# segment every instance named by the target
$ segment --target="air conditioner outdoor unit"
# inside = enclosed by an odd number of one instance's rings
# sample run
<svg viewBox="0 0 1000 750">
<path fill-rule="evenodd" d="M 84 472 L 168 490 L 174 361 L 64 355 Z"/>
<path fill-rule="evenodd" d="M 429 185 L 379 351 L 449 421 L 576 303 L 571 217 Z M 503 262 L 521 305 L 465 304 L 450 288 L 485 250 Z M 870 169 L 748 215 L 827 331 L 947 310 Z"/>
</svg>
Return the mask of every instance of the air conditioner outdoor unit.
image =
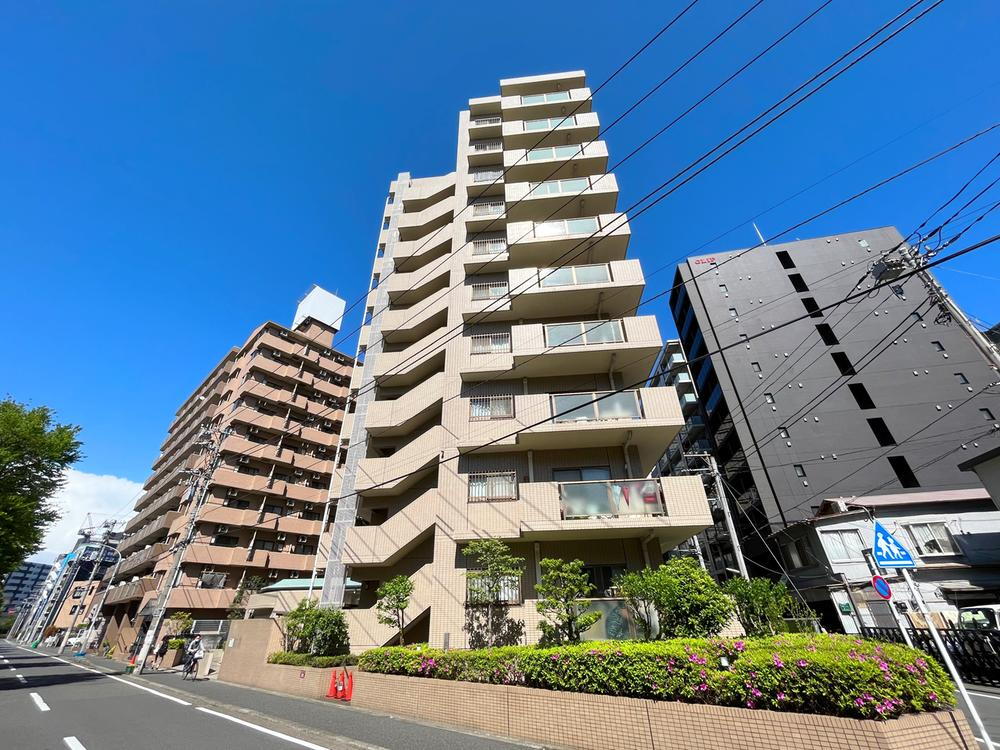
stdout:
<svg viewBox="0 0 1000 750">
<path fill-rule="evenodd" d="M 286 504 L 288 507 L 294 507 L 295 503 L 295 501 L 290 499 L 290 500 L 287 501 Z"/>
<path fill-rule="evenodd" d="M 321 453 L 325 453 L 328 451 L 327 450 L 326 446 L 318 446 L 317 448 L 317 452 Z"/>
<path fill-rule="evenodd" d="M 270 579 L 277 579 L 279 576 L 279 571 L 275 570 L 269 570 L 268 573 L 267 577 Z"/>
<path fill-rule="evenodd" d="M 312 503 L 305 503 L 304 505 L 304 509 L 307 510 L 313 510 L 314 508 L 314 504 Z"/>
<path fill-rule="evenodd" d="M 229 532 L 229 527 L 224 525 L 217 525 L 216 529 L 216 533 L 219 534 L 224 534 Z"/>
<path fill-rule="evenodd" d="M 322 377 L 326 377 L 329 373 L 324 369 L 322 369 L 318 371 L 318 375 Z"/>
<path fill-rule="evenodd" d="M 280 533 L 276 535 L 276 539 L 279 541 L 284 541 L 286 538 L 286 534 L 282 533 Z"/>
<path fill-rule="evenodd" d="M 323 427 L 332 427 L 333 423 L 332 422 L 328 420 L 324 420 L 323 423 Z"/>
<path fill-rule="evenodd" d="M 260 430 L 259 429 L 258 427 L 252 426 L 248 428 L 248 433 L 251 434 L 258 434 Z"/>
<path fill-rule="evenodd" d="M 304 536 L 298 536 L 297 538 L 297 542 L 299 543 L 303 543 L 308 541 L 308 537 Z"/>
<path fill-rule="evenodd" d="M 238 462 L 242 464 L 249 464 L 251 460 L 248 456 L 241 456 L 238 458 Z"/>
<path fill-rule="evenodd" d="M 227 497 L 238 497 L 239 493 L 240 492 L 236 489 L 232 488 L 228 489 L 226 493 Z"/>
<path fill-rule="evenodd" d="M 293 473 L 297 476 L 302 476 L 304 475 L 304 471 L 300 469 L 295 469 Z"/>
<path fill-rule="evenodd" d="M 313 473 L 312 475 L 312 479 L 318 481 L 322 479 L 322 475 L 318 473 Z"/>
</svg>

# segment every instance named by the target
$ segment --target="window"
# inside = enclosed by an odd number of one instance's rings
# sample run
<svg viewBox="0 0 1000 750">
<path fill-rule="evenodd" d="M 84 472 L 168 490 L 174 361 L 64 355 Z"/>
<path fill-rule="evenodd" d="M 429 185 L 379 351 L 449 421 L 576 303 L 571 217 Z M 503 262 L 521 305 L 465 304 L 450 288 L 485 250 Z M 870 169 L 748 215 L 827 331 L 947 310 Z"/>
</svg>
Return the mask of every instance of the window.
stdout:
<svg viewBox="0 0 1000 750">
<path fill-rule="evenodd" d="M 838 345 L 839 341 L 830 325 L 825 323 L 823 324 L 817 324 L 816 329 L 824 343 L 829 346 Z"/>
<path fill-rule="evenodd" d="M 395 199 L 395 195 L 393 191 L 388 194 L 387 200 L 387 204 L 393 204 Z"/>
<path fill-rule="evenodd" d="M 914 544 L 918 553 L 922 556 L 935 555 L 955 555 L 960 553 L 946 524 L 942 522 L 934 522 L 930 523 L 907 524 L 906 529 Z"/>
<path fill-rule="evenodd" d="M 603 283 L 611 281 L 610 267 L 606 264 L 594 264 L 596 265 L 566 266 L 553 269 L 539 269 L 539 286 L 544 287 L 550 287 L 599 283 Z"/>
<path fill-rule="evenodd" d="M 931 341 L 932 347 L 938 352 L 945 352 L 945 348 L 940 341 Z"/>
<path fill-rule="evenodd" d="M 541 222 L 534 222 L 534 234 L 536 238 L 540 238 L 573 234 L 590 234 L 599 230 L 599 223 L 597 217 L 586 217 L 574 219 L 565 219 Z"/>
<path fill-rule="evenodd" d="M 989 421 L 993 421 L 995 418 L 993 413 L 990 409 L 986 408 L 980 408 L 979 411 L 985 420 Z"/>
<path fill-rule="evenodd" d="M 621 320 L 615 320 L 560 324 L 549 324 L 544 326 L 546 346 L 581 345 L 586 345 L 606 343 L 615 343 L 624 341 Z"/>
<path fill-rule="evenodd" d="M 524 121 L 524 130 L 528 132 L 534 131 L 549 130 L 559 128 L 572 127 L 577 124 L 577 119 L 575 115 L 564 116 L 528 120 Z"/>
<path fill-rule="evenodd" d="M 803 465 L 796 464 L 792 466 L 796 476 L 800 478 L 804 478 L 807 476 Z"/>
<path fill-rule="evenodd" d="M 785 428 L 779 428 L 779 437 L 786 439 L 790 438 L 789 431 Z"/>
<path fill-rule="evenodd" d="M 498 299 L 504 297 L 508 294 L 509 289 L 507 280 L 494 282 L 475 283 L 471 284 L 471 297 L 472 301 L 492 300 Z"/>
<path fill-rule="evenodd" d="M 736 308 L 734 307 L 730 307 L 729 309 L 728 307 L 729 317 L 732 318 L 737 318 L 738 316 L 738 312 Z"/>
<path fill-rule="evenodd" d="M 864 385 L 859 383 L 848 384 L 849 390 L 854 397 L 859 407 L 864 410 L 877 408 Z"/>
<path fill-rule="evenodd" d="M 954 373 L 954 375 L 960 384 L 966 385 L 970 382 L 966 376 L 963 373 L 959 372 L 958 373 Z"/>
<path fill-rule="evenodd" d="M 776 256 L 783 268 L 788 269 L 794 268 L 796 267 L 789 254 L 787 251 L 777 251 Z"/>
<path fill-rule="evenodd" d="M 265 504 L 262 509 L 262 512 L 266 514 L 268 513 L 277 515 L 282 516 L 284 515 L 284 507 L 280 505 L 274 504 Z"/>
<path fill-rule="evenodd" d="M 774 398 L 772 393 L 765 393 L 764 396 L 765 403 L 770 404 L 774 404 L 775 402 Z"/>
<path fill-rule="evenodd" d="M 385 217 L 383 218 L 382 229 L 384 230 L 388 229 L 390 224 L 390 217 Z"/>
<path fill-rule="evenodd" d="M 215 546 L 230 547 L 236 547 L 239 543 L 239 539 L 237 536 L 229 535 L 216 535 L 210 543 Z"/>
<path fill-rule="evenodd" d="M 302 511 L 298 516 L 304 520 L 311 521 L 317 521 L 321 520 L 321 513 L 314 511 Z"/>
<path fill-rule="evenodd" d="M 469 502 L 475 502 L 505 500 L 517 500 L 517 476 L 515 471 L 505 471 L 503 472 L 493 472 L 475 473 L 469 475 L 469 493 L 468 498 Z"/>
<path fill-rule="evenodd" d="M 791 282 L 793 287 L 796 292 L 807 292 L 809 289 L 801 275 L 796 273 L 797 274 L 790 274 L 788 278 Z"/>
<path fill-rule="evenodd" d="M 901 456 L 888 457 L 888 461 L 902 487 L 907 488 L 919 487 L 920 485 L 918 481 L 905 458 Z"/>
<path fill-rule="evenodd" d="M 609 466 L 592 466 L 588 467 L 567 468 L 559 469 L 553 469 L 552 474 L 552 480 L 558 482 L 591 481 L 603 481 L 611 479 L 611 471 Z"/>
<path fill-rule="evenodd" d="M 805 309 L 810 315 L 810 317 L 823 317 L 823 314 L 814 298 L 806 297 L 800 299 Z"/>
<path fill-rule="evenodd" d="M 493 396 L 474 397 L 470 399 L 470 421 L 480 421 L 496 419 L 508 419 L 514 417 L 514 400 L 513 395 L 497 395 Z"/>
<path fill-rule="evenodd" d="M 259 539 L 254 542 L 254 549 L 259 549 L 269 551 L 282 551 L 284 545 L 280 542 L 272 540 L 265 540 Z"/>
<path fill-rule="evenodd" d="M 637 391 L 626 391 L 618 393 L 594 392 L 552 395 L 552 408 L 555 422 L 570 422 L 641 418 L 642 414 Z"/>
<path fill-rule="evenodd" d="M 77 605 L 72 605 L 69 611 L 69 614 L 72 615 L 76 613 L 78 609 L 83 609 Z"/>
<path fill-rule="evenodd" d="M 379 274 L 373 274 L 372 279 L 371 285 L 371 289 L 375 289 L 378 286 L 380 277 Z"/>
<path fill-rule="evenodd" d="M 626 572 L 626 565 L 584 565 L 583 570 L 587 575 L 592 589 L 591 598 L 609 598 L 613 587 L 617 578 Z"/>
<path fill-rule="evenodd" d="M 312 555 L 316 555 L 316 546 L 309 544 L 295 544 L 292 551 L 296 554 Z"/>
<path fill-rule="evenodd" d="M 896 441 L 891 432 L 882 418 L 868 418 L 867 422 L 880 446 L 887 446 L 896 445 Z"/>
<path fill-rule="evenodd" d="M 724 294 L 728 294 L 728 288 L 726 284 L 720 282 L 719 287 L 720 291 Z"/>
<path fill-rule="evenodd" d="M 376 255 L 377 258 L 381 258 L 384 257 L 385 251 L 385 243 L 380 243 L 377 248 Z"/>
<path fill-rule="evenodd" d="M 856 373 L 855 369 L 846 353 L 840 352 L 833 352 L 831 356 L 841 375 L 848 376 L 855 375 Z"/>
<path fill-rule="evenodd" d="M 72 594 L 72 599 L 79 599 L 83 597 L 85 591 L 85 587 L 75 587 Z"/>
<path fill-rule="evenodd" d="M 860 532 L 854 529 L 847 530 L 827 531 L 821 532 L 821 539 L 830 559 L 834 562 L 864 560 L 864 544 Z"/>
<path fill-rule="evenodd" d="M 812 564 L 812 557 L 809 552 L 808 543 L 803 539 L 797 539 L 781 546 L 781 551 L 782 557 L 787 567 L 791 569 L 802 568 Z"/>
<path fill-rule="evenodd" d="M 539 104 L 543 103 L 567 101 L 570 99 L 570 91 L 556 91 L 554 92 L 526 95 L 521 95 L 521 104 Z"/>
<path fill-rule="evenodd" d="M 495 333 L 493 334 L 486 334 L 474 335 L 470 337 L 471 350 L 471 354 L 482 354 L 507 353 L 511 351 L 511 337 L 510 333 Z"/>
<path fill-rule="evenodd" d="M 751 367 L 753 372 L 756 373 L 760 374 L 762 372 L 760 364 L 757 362 L 751 362 Z"/>
</svg>

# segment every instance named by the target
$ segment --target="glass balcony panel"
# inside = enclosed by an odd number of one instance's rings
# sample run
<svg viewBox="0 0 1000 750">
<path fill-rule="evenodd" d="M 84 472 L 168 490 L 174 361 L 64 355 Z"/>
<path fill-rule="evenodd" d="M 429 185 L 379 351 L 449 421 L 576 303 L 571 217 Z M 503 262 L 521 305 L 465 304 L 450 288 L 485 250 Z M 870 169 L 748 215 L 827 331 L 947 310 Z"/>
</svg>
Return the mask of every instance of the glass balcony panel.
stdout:
<svg viewBox="0 0 1000 750">
<path fill-rule="evenodd" d="M 549 147 L 544 148 L 539 148 L 528 151 L 526 155 L 526 161 L 530 162 L 535 161 L 553 159 L 553 149 Z"/>
<path fill-rule="evenodd" d="M 572 158 L 581 154 L 584 146 L 574 145 L 563 145 L 559 146 L 553 147 L 553 158 L 567 159 Z"/>
<path fill-rule="evenodd" d="M 601 516 L 619 517 L 624 516 L 645 516 L 664 515 L 665 511 L 658 481 L 654 479 L 582 482 L 560 483 L 559 488 L 563 518 L 568 519 Z"/>
<path fill-rule="evenodd" d="M 557 181 L 560 188 L 558 192 L 565 193 L 578 193 L 587 190 L 590 186 L 589 178 L 572 178 Z"/>
<path fill-rule="evenodd" d="M 576 345 L 583 343 L 581 338 L 582 328 L 580 323 L 569 323 L 567 324 L 551 324 L 545 326 L 545 332 L 546 342 L 548 346 Z"/>
<path fill-rule="evenodd" d="M 586 324 L 585 343 L 589 344 L 604 343 L 614 343 L 624 341 L 621 321 L 617 320 L 595 322 Z"/>
<path fill-rule="evenodd" d="M 586 284 L 607 282 L 611 281 L 610 270 L 607 264 L 599 264 L 597 265 L 577 266 L 571 267 L 574 273 L 576 284 Z"/>
<path fill-rule="evenodd" d="M 596 404 L 592 403 L 594 395 L 590 393 L 566 394 L 552 395 L 554 420 L 558 423 L 566 422 L 591 421 L 597 418 L 597 411 Z"/>
<path fill-rule="evenodd" d="M 534 225 L 534 233 L 535 237 L 548 237 L 564 235 L 567 233 L 567 222 L 564 220 L 554 220 L 556 221 L 536 222 Z"/>
<path fill-rule="evenodd" d="M 596 232 L 599 228 L 598 218 L 594 217 L 586 217 L 566 220 L 566 231 L 571 234 L 584 233 L 591 233 Z"/>
<path fill-rule="evenodd" d="M 572 266 L 555 269 L 539 269 L 540 287 L 551 287 L 569 285 L 574 284 L 574 278 Z"/>
<path fill-rule="evenodd" d="M 628 391 L 614 394 L 596 402 L 599 419 L 634 419 L 642 417 L 641 411 L 636 392 L 632 391 Z M 597 399 L 602 393 L 590 394 Z"/>
</svg>

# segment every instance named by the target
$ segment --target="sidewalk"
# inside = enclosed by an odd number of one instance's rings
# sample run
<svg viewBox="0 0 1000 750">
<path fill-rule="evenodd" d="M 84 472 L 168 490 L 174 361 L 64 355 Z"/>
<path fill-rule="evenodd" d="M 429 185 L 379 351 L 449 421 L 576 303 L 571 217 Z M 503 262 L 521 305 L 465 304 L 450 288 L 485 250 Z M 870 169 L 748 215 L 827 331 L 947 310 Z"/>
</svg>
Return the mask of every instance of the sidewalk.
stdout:
<svg viewBox="0 0 1000 750">
<path fill-rule="evenodd" d="M 169 694 L 236 715 L 252 716 L 255 722 L 273 724 L 273 729 L 300 736 L 310 735 L 309 740 L 333 748 L 344 747 L 346 739 L 355 747 L 373 750 L 522 750 L 539 746 L 451 729 L 360 709 L 338 702 L 293 697 L 212 680 L 182 681 L 180 672 L 148 672 L 130 678 Z M 124 675 L 124 663 L 88 655 L 84 661 L 91 667 L 118 675 Z M 62 657 L 68 661 L 76 661 L 68 649 Z M 55 654 L 56 649 L 37 649 L 42 653 Z"/>
</svg>

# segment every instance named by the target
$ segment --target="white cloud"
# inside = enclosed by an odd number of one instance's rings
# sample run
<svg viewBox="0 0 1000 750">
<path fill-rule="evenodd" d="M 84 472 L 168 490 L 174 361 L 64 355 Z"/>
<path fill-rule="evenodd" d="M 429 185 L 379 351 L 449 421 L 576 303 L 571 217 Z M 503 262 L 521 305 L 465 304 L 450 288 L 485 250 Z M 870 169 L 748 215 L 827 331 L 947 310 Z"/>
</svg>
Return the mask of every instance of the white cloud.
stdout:
<svg viewBox="0 0 1000 750">
<path fill-rule="evenodd" d="M 136 482 L 117 476 L 92 474 L 68 468 L 66 476 L 67 481 L 63 488 L 54 496 L 53 501 L 62 511 L 62 517 L 48 529 L 43 544 L 43 549 L 29 559 L 38 562 L 51 563 L 58 554 L 71 551 L 77 539 L 77 532 L 85 524 L 87 513 L 93 514 L 92 519 L 95 523 L 100 523 L 115 515 L 119 521 L 131 514 L 131 507 L 142 486 Z"/>
</svg>

